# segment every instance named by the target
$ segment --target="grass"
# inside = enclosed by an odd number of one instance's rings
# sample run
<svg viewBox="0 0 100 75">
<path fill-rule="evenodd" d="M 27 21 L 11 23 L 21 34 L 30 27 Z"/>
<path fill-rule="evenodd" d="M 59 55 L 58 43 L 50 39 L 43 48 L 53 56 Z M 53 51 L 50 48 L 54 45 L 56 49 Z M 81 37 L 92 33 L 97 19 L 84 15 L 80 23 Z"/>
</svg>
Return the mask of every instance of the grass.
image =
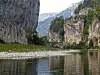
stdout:
<svg viewBox="0 0 100 75">
<path fill-rule="evenodd" d="M 35 51 L 44 51 L 53 50 L 55 49 L 48 46 L 43 46 L 37 45 L 23 44 L 0 44 L 0 52 L 5 51 L 18 52 L 22 52 Z"/>
</svg>

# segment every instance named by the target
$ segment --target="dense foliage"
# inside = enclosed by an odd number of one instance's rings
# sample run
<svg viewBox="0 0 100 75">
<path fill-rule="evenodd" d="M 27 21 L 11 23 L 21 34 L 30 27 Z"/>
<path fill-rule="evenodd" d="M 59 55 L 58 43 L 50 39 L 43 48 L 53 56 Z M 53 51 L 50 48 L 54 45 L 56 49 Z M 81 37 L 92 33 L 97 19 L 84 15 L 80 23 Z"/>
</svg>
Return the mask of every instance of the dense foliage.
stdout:
<svg viewBox="0 0 100 75">
<path fill-rule="evenodd" d="M 85 24 L 83 32 L 83 35 L 86 43 L 88 41 L 89 29 L 90 24 L 91 25 L 93 20 L 97 18 L 100 20 L 100 1 L 98 0 L 92 0 L 92 3 L 89 5 L 93 5 L 91 6 L 92 8 L 92 10 L 88 10 L 88 13 L 85 17 L 85 23 L 84 21 Z M 90 40 L 90 44 L 88 44 L 92 47 L 91 45 L 93 45 L 93 40 Z"/>
<path fill-rule="evenodd" d="M 58 33 L 62 38 L 63 40 L 64 36 L 64 18 L 62 16 L 58 18 L 56 18 L 51 22 L 50 31 L 52 31 Z"/>
<path fill-rule="evenodd" d="M 4 44 L 6 42 L 4 40 L 0 39 L 0 43 Z"/>
<path fill-rule="evenodd" d="M 24 29 L 26 33 L 27 43 L 30 44 L 41 45 L 45 45 L 46 38 L 44 41 L 44 39 L 39 37 L 37 32 L 36 31 L 32 32 L 31 29 L 27 28 L 24 28 Z"/>
<path fill-rule="evenodd" d="M 94 1 L 92 0 L 83 0 L 85 1 L 81 2 L 75 10 L 74 13 L 77 14 L 78 14 L 81 9 L 88 8 L 93 8 L 94 6 Z"/>
<path fill-rule="evenodd" d="M 45 37 L 41 37 L 41 38 L 36 34 L 34 34 L 27 38 L 28 40 L 28 44 L 32 44 L 39 45 L 46 45 L 46 43 L 47 39 L 45 35 Z"/>
<path fill-rule="evenodd" d="M 87 46 L 85 42 L 81 42 L 78 44 L 74 43 L 72 44 L 68 44 L 63 46 L 63 49 L 89 49 L 89 48 L 88 44 Z"/>
<path fill-rule="evenodd" d="M 94 11 L 90 10 L 89 12 L 88 10 L 88 14 L 89 15 L 85 16 L 85 23 L 84 21 L 85 24 L 83 32 L 84 35 L 89 35 L 88 28 L 89 30 L 89 25 L 91 25 L 93 20 L 93 16 L 95 15 Z"/>
<path fill-rule="evenodd" d="M 85 7 L 84 6 L 81 2 L 76 9 L 75 8 L 74 14 L 78 14 L 81 9 Z"/>
</svg>

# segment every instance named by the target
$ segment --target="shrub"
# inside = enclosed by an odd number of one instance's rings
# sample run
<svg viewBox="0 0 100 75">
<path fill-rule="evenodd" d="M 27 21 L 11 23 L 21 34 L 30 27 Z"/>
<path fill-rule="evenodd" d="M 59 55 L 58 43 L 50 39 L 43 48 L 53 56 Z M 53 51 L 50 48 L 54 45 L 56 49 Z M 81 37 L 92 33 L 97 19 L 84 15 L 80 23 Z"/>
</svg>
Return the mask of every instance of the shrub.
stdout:
<svg viewBox="0 0 100 75">
<path fill-rule="evenodd" d="M 56 18 L 51 22 L 50 31 L 52 31 L 58 33 L 61 37 L 62 41 L 64 37 L 64 18 L 62 16 L 58 18 Z"/>
<path fill-rule="evenodd" d="M 87 46 L 86 43 L 81 41 L 79 44 L 76 44 L 75 42 L 72 44 L 67 44 L 63 46 L 63 49 L 89 49 L 89 48 L 88 44 Z"/>
<path fill-rule="evenodd" d="M 70 49 L 70 44 L 65 44 L 63 47 L 63 49 Z"/>
<path fill-rule="evenodd" d="M 0 39 L 0 43 L 4 44 L 6 42 L 4 40 Z"/>
</svg>

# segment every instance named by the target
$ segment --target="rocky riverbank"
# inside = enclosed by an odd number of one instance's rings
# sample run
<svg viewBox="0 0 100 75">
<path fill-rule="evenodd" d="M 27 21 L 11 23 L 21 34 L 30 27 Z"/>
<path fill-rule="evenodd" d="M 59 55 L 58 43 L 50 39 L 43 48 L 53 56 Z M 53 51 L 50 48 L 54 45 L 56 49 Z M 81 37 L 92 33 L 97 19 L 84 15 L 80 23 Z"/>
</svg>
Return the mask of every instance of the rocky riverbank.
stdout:
<svg viewBox="0 0 100 75">
<path fill-rule="evenodd" d="M 77 50 L 74 51 L 72 50 L 70 51 L 47 51 L 33 52 L 0 52 L 0 59 L 28 59 L 37 58 L 50 57 L 55 56 L 59 56 L 72 55 L 68 53 L 73 52 L 81 52 Z"/>
</svg>

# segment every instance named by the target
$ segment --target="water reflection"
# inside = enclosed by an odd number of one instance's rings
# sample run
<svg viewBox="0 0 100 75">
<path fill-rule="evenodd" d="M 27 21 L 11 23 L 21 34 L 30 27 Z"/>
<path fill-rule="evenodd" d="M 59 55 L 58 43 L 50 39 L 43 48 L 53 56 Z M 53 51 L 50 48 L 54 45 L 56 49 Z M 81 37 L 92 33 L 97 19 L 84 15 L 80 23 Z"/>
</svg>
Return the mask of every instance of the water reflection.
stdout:
<svg viewBox="0 0 100 75">
<path fill-rule="evenodd" d="M 78 53 L 71 53 L 71 55 L 61 56 L 52 57 L 39 59 L 35 59 L 21 60 L 0 60 L 0 75 L 100 75 L 100 51 L 84 51 L 86 52 Z"/>
</svg>

